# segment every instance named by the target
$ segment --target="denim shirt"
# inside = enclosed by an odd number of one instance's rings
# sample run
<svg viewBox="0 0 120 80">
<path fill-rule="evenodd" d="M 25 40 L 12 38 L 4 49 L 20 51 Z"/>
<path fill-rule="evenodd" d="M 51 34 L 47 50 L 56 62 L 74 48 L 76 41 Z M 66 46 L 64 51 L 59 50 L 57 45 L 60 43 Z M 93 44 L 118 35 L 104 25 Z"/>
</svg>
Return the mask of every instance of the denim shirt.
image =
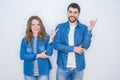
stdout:
<svg viewBox="0 0 120 80">
<path fill-rule="evenodd" d="M 52 67 L 50 62 L 48 58 L 40 58 L 36 59 L 36 55 L 39 54 L 45 50 L 46 50 L 46 55 L 51 56 L 53 53 L 53 42 L 49 43 L 48 44 L 49 40 L 49 36 L 47 34 L 47 38 L 45 40 L 41 40 L 41 39 L 39 36 L 37 39 L 37 45 L 36 50 L 37 48 L 37 54 L 34 53 L 34 48 L 32 47 L 34 47 L 33 43 L 34 45 L 33 41 L 34 43 L 34 39 L 33 37 L 30 43 L 31 44 L 27 44 L 26 40 L 24 37 L 21 42 L 20 55 L 21 60 L 24 60 L 24 74 L 30 76 L 34 76 L 34 61 L 37 60 L 38 60 L 38 65 L 39 75 L 49 74 L 50 70 Z"/>
<path fill-rule="evenodd" d="M 68 43 L 68 36 L 70 28 L 69 26 L 69 22 L 67 20 L 67 22 L 57 25 L 56 30 L 58 30 L 54 39 L 54 47 L 57 51 L 58 49 L 58 52 L 57 65 L 63 69 L 66 69 L 67 60 L 68 56 L 68 52 L 72 52 L 74 51 L 74 47 L 77 46 L 83 45 L 82 46 L 83 48 L 88 49 L 90 45 L 91 41 L 91 37 L 92 37 L 91 31 L 88 31 L 87 26 L 83 24 L 81 24 L 78 20 L 78 23 L 76 27 L 75 26 L 74 39 L 74 46 L 70 46 Z M 76 63 L 76 70 L 82 70 L 86 67 L 85 66 L 84 51 L 82 54 L 79 54 L 75 53 Z"/>
</svg>

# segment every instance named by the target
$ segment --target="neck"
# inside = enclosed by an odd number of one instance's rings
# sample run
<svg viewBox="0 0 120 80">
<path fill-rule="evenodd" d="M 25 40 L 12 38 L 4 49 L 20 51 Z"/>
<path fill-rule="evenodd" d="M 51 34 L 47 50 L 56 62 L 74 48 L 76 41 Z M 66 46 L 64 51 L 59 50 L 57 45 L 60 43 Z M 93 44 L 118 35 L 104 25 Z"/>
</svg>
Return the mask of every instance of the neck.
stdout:
<svg viewBox="0 0 120 80">
<path fill-rule="evenodd" d="M 77 21 L 76 21 L 72 23 L 69 21 L 69 23 L 72 27 L 73 26 L 77 25 Z"/>
<path fill-rule="evenodd" d="M 33 34 L 33 36 L 35 39 L 38 35 L 39 34 Z"/>
</svg>

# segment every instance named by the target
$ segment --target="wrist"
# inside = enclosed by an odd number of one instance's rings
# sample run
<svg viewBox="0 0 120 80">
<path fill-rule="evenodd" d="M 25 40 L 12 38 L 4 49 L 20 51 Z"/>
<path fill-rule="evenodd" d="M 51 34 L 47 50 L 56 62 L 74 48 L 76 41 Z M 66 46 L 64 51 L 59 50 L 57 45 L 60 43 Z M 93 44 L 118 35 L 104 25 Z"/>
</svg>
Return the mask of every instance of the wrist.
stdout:
<svg viewBox="0 0 120 80">
<path fill-rule="evenodd" d="M 36 55 L 36 60 L 38 57 L 38 55 Z"/>
<path fill-rule="evenodd" d="M 53 38 L 51 37 L 50 36 L 49 43 L 53 42 Z"/>
<path fill-rule="evenodd" d="M 40 58 L 41 56 L 41 54 L 37 54 L 36 57 L 36 58 Z"/>
</svg>

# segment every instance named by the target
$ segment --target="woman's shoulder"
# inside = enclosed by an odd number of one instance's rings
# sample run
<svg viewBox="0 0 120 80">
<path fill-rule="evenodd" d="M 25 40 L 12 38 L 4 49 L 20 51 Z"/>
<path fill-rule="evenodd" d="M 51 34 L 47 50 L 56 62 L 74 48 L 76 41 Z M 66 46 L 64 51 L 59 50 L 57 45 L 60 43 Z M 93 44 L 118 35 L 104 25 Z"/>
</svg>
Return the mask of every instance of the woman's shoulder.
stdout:
<svg viewBox="0 0 120 80">
<path fill-rule="evenodd" d="M 23 42 L 26 43 L 26 40 L 24 36 L 21 40 L 22 44 Z"/>
<path fill-rule="evenodd" d="M 50 36 L 47 32 L 45 36 L 47 38 L 43 39 L 40 39 L 42 38 L 38 37 L 38 41 L 39 39 L 43 41 L 49 40 Z"/>
</svg>

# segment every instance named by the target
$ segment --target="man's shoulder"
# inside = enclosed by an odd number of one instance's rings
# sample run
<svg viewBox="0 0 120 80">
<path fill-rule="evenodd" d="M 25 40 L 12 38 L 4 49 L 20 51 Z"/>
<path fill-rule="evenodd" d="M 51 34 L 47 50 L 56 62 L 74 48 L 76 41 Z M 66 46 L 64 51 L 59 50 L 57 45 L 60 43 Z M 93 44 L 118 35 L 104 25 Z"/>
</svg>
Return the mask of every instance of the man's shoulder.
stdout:
<svg viewBox="0 0 120 80">
<path fill-rule="evenodd" d="M 78 25 L 80 28 L 87 29 L 87 25 L 86 25 L 82 23 L 78 22 Z"/>
<path fill-rule="evenodd" d="M 78 21 L 78 25 L 84 27 L 88 27 L 86 25 Z"/>
<path fill-rule="evenodd" d="M 57 24 L 61 26 L 68 24 L 67 22 L 63 22 L 61 23 Z"/>
<path fill-rule="evenodd" d="M 59 23 L 57 26 L 57 28 L 61 28 L 64 27 L 65 29 L 65 26 L 69 23 L 66 22 L 62 22 L 64 23 Z"/>
</svg>

